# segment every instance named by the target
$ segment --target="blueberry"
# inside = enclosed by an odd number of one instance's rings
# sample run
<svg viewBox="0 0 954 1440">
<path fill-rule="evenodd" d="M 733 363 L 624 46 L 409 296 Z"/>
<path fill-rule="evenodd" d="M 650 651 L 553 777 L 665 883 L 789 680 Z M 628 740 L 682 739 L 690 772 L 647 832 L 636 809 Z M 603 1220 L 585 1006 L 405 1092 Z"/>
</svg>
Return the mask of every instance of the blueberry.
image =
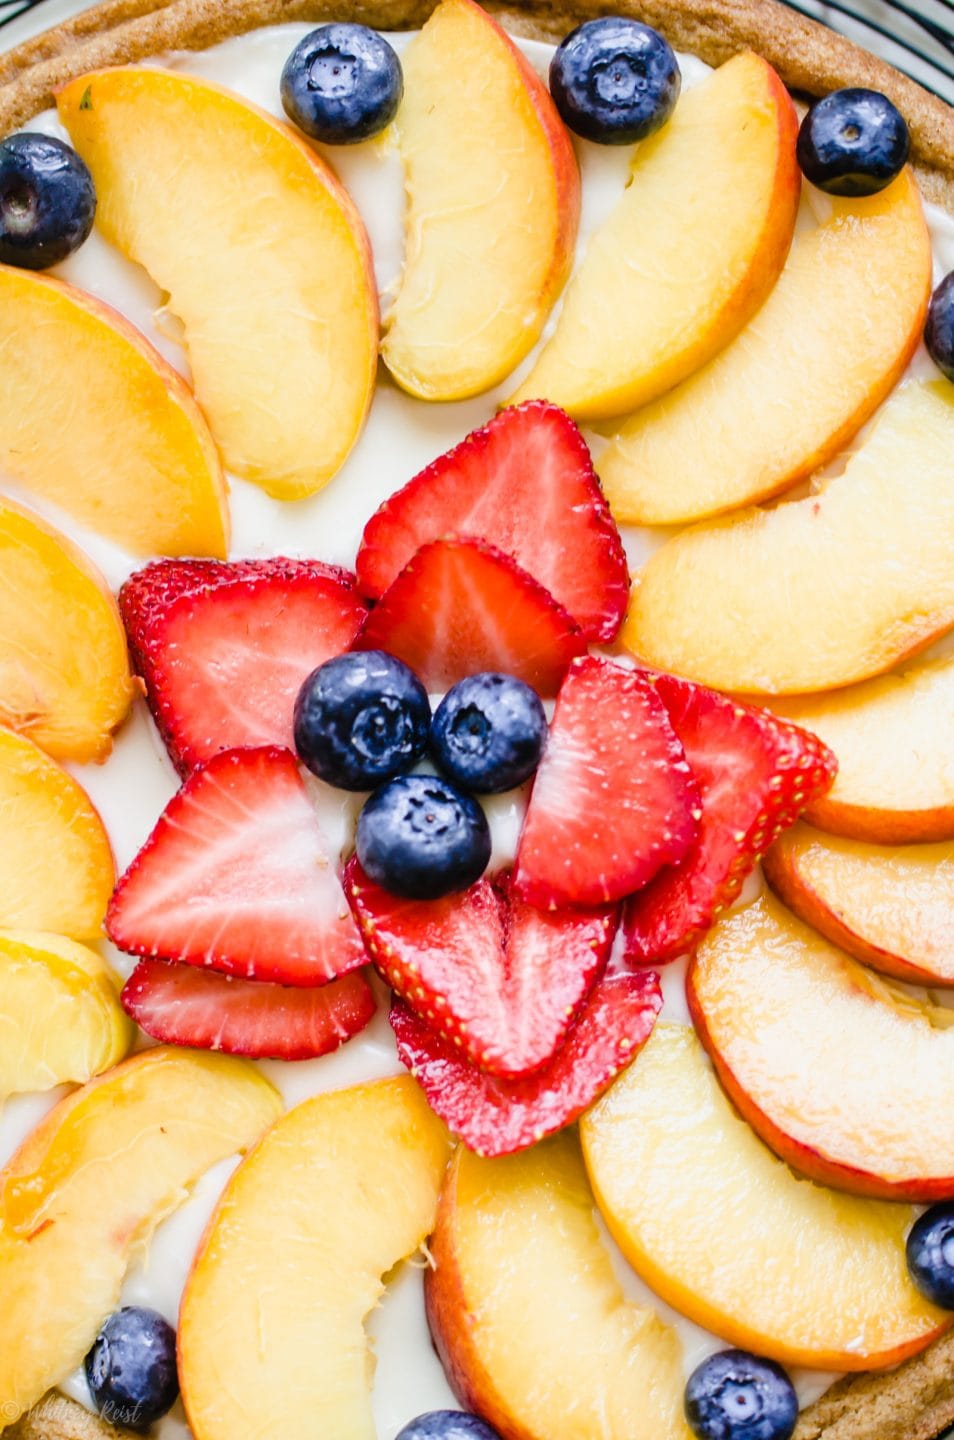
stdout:
<svg viewBox="0 0 954 1440">
<path fill-rule="evenodd" d="M 804 174 L 810 182 L 827 193 L 844 196 L 865 196 L 883 190 L 898 174 L 909 157 L 910 139 L 906 123 L 892 102 L 880 92 L 861 88 L 846 88 L 832 93 L 812 106 L 801 124 L 797 142 L 797 160 Z"/>
<path fill-rule="evenodd" d="M 65 259 L 86 240 L 92 227 L 96 205 L 95 191 L 89 170 L 77 153 L 61 141 L 36 132 L 17 133 L 0 142 L 0 262 L 33 270 L 43 270 Z"/>
<path fill-rule="evenodd" d="M 499 1433 L 473 1414 L 447 1410 L 441 1410 L 421 1414 L 407 1424 L 396 1436 L 396 1440 L 500 1440 Z"/>
<path fill-rule="evenodd" d="M 585 139 L 604 144 L 630 144 L 651 134 L 668 120 L 680 95 L 681 73 L 673 49 L 658 32 L 641 23 L 616 15 L 583 22 L 562 41 L 551 61 L 548 81 L 555 105 L 566 125 Z"/>
<path fill-rule="evenodd" d="M 299 756 L 312 772 L 332 785 L 349 790 L 369 790 L 411 768 L 426 748 L 430 726 L 430 706 L 426 691 L 412 671 L 399 660 L 383 651 L 352 652 L 333 658 L 311 673 L 300 688 L 294 711 L 294 739 Z"/>
<path fill-rule="evenodd" d="M 458 682 L 445 696 L 434 715 L 431 738 L 431 750 L 440 769 L 463 788 L 479 793 L 500 793 L 521 784 L 533 774 L 539 762 L 548 729 L 544 709 L 535 691 L 516 677 L 486 671 Z"/>
<path fill-rule="evenodd" d="M 171 1408 L 179 1393 L 176 1359 L 176 1333 L 160 1314 L 148 1308 L 124 1307 L 107 1319 L 85 1360 L 86 1377 L 95 1403 L 100 1413 L 116 1426 L 144 1431 Z"/>
<path fill-rule="evenodd" d="M 934 1205 L 918 1218 L 909 1234 L 906 1245 L 907 1264 L 914 1284 L 927 1299 L 941 1308 L 954 1310 L 954 1201 Z"/>
<path fill-rule="evenodd" d="M 423 775 L 396 778 L 380 788 L 367 800 L 357 821 L 356 848 L 360 864 L 371 879 L 396 895 L 417 899 L 434 899 L 466 888 L 480 878 L 490 858 L 491 840 L 488 822 L 478 802 L 444 779 Z"/>
<path fill-rule="evenodd" d="M 292 121 L 310 137 L 329 144 L 349 144 L 365 140 L 382 130 L 393 120 L 403 95 L 403 77 L 400 62 L 393 48 L 375 31 L 357 23 L 331 23 L 313 30 L 298 44 L 285 63 L 281 78 L 281 96 L 284 109 Z"/>
<path fill-rule="evenodd" d="M 787 1440 L 793 1433 L 798 1417 L 798 1400 L 788 1375 L 778 1364 L 741 1350 L 729 1349 L 712 1355 L 694 1370 L 686 1385 L 684 1407 L 690 1430 L 701 1440 Z"/>
<path fill-rule="evenodd" d="M 942 373 L 950 380 L 954 380 L 954 270 L 942 280 L 934 291 L 930 301 L 924 335 L 926 346 L 932 359 Z"/>
</svg>

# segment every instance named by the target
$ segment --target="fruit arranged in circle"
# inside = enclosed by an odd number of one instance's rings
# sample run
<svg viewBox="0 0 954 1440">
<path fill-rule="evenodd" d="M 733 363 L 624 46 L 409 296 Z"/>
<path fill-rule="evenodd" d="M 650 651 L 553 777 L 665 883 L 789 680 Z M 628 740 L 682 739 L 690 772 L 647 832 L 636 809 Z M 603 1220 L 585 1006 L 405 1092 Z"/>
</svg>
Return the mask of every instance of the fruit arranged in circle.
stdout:
<svg viewBox="0 0 954 1440">
<path fill-rule="evenodd" d="M 320 561 L 277 558 L 225 562 L 163 560 L 134 573 L 120 590 L 119 601 L 135 668 L 144 681 L 149 707 L 180 776 L 226 749 L 267 744 L 293 745 L 293 708 L 299 688 L 311 669 L 350 646 L 366 615 L 350 573 Z"/>
<path fill-rule="evenodd" d="M 954 1309 L 954 1205 L 947 1203 L 933 1206 L 918 1217 L 908 1236 L 907 1245 L 908 1266 L 915 1285 L 931 1302 L 945 1309 Z"/>
<path fill-rule="evenodd" d="M 477 800 L 448 781 L 428 775 L 406 775 L 390 781 L 376 790 L 361 809 L 355 837 L 356 853 L 363 869 L 373 882 L 397 896 L 415 900 L 433 900 L 453 892 L 464 891 L 481 877 L 490 859 L 492 844 L 488 821 Z"/>
<path fill-rule="evenodd" d="M 697 949 L 687 979 L 687 996 L 695 1025 L 725 1088 L 742 1115 L 773 1150 L 805 1176 L 860 1194 L 925 1203 L 954 1196 L 954 1127 L 948 1102 L 954 1069 L 954 1034 L 947 1012 L 877 976 L 796 919 L 772 897 L 764 897 L 742 911 L 723 918 Z"/>
<path fill-rule="evenodd" d="M 660 1023 L 642 1054 L 580 1123 L 584 1155 L 599 1209 L 629 1262 L 658 1295 L 684 1315 L 733 1344 L 785 1363 L 852 1371 L 893 1364 L 925 1347 L 948 1323 L 948 1317 L 920 1296 L 908 1278 L 904 1239 L 915 1213 L 910 1207 L 846 1195 L 797 1178 L 783 1161 L 776 1159 L 731 1107 L 690 1027 Z"/>
<path fill-rule="evenodd" d="M 120 879 L 108 908 L 107 934 L 120 949 L 139 956 L 174 960 L 249 979 L 292 985 L 320 985 L 365 963 L 364 951 L 336 873 L 335 862 L 292 753 L 275 747 L 225 751 L 194 771 L 164 811 L 148 840 Z"/>
<path fill-rule="evenodd" d="M 932 360 L 949 380 L 954 380 L 954 272 L 950 272 L 939 284 L 931 296 L 924 335 L 925 343 Z"/>
<path fill-rule="evenodd" d="M 55 757 L 84 761 L 105 759 L 112 745 L 112 734 L 127 714 L 134 692 L 120 616 L 105 580 L 78 548 L 36 516 L 3 498 L 0 502 L 0 722 L 28 737 Z"/>
<path fill-rule="evenodd" d="M 74 150 L 59 140 L 41 133 L 21 132 L 0 141 L 0 262 L 33 270 L 42 270 L 65 259 L 86 240 L 92 227 L 97 200 L 89 170 Z"/>
<path fill-rule="evenodd" d="M 906 123 L 895 105 L 881 92 L 861 88 L 848 88 L 832 92 L 812 105 L 801 124 L 797 144 L 797 159 L 806 178 L 823 191 L 840 196 L 866 196 L 880 191 L 897 176 L 907 161 L 910 150 L 910 137 Z"/>
<path fill-rule="evenodd" d="M 873 414 L 897 382 L 919 344 L 931 279 L 930 240 L 916 181 L 907 170 L 876 199 L 833 202 L 831 215 L 819 226 L 797 235 L 777 285 L 741 333 L 702 369 L 625 421 L 599 460 L 600 475 L 618 522 L 666 525 L 694 520 L 779 494 L 831 460 Z M 871 306 L 869 297 L 890 287 L 891 304 Z M 769 403 L 768 376 L 774 393 L 786 395 L 785 405 Z"/>
<path fill-rule="evenodd" d="M 548 398 L 579 419 L 605 419 L 631 411 L 679 383 L 732 339 L 766 299 L 781 271 L 792 237 L 801 183 L 793 151 L 797 122 L 792 102 L 775 72 L 753 53 L 743 53 L 728 62 L 681 98 L 668 124 L 635 152 L 631 182 L 608 219 L 594 235 L 564 299 L 555 334 L 512 399 Z M 708 226 L 705 246 L 700 244 L 701 226 Z"/>
<path fill-rule="evenodd" d="M 395 118 L 404 90 L 400 63 L 391 45 L 375 31 L 356 23 L 336 23 L 318 27 L 301 40 L 287 60 L 281 75 L 281 99 L 288 117 L 310 137 L 327 144 L 349 144 L 366 140 L 386 127 Z"/>
<path fill-rule="evenodd" d="M 101 937 L 105 912 L 115 881 L 115 869 L 109 841 L 101 820 L 85 791 L 71 776 L 25 737 L 0 728 L 0 925 L 5 929 L 44 930 L 82 939 Z"/>
<path fill-rule="evenodd" d="M 845 470 L 815 494 L 764 512 L 754 509 L 694 527 L 666 542 L 640 571 L 622 640 L 647 663 L 735 693 L 784 694 L 836 688 L 881 673 L 929 644 L 954 624 L 954 571 L 949 563 L 954 539 L 954 490 L 949 481 L 949 459 L 954 441 L 954 392 L 942 382 L 904 384 L 888 399 L 864 445 L 849 456 Z"/>
<path fill-rule="evenodd" d="M 441 770 L 454 782 L 475 793 L 500 793 L 526 782 L 537 768 L 547 736 L 547 723 L 543 706 L 532 688 L 511 676 L 486 671 L 459 681 L 443 698 L 434 716 L 431 737 L 432 754 Z"/>
<path fill-rule="evenodd" d="M 169 308 L 182 320 L 195 393 L 228 469 L 282 499 L 300 498 L 319 489 L 337 472 L 360 433 L 374 388 L 379 317 L 369 246 L 358 212 L 331 170 L 295 132 L 215 84 L 160 69 L 119 67 L 81 76 L 57 93 L 59 116 L 94 176 L 98 198 L 97 224 L 107 239 L 144 268 L 169 296 Z"/>
<path fill-rule="evenodd" d="M 81 523 L 134 554 L 226 555 L 229 532 L 226 484 L 207 424 L 187 384 L 128 321 L 98 299 L 62 282 L 9 267 L 0 267 L 0 344 L 17 351 L 17 364 L 9 366 L 0 398 L 0 463 L 4 472 L 30 492 L 56 504 Z M 67 356 L 82 354 L 83 406 L 78 410 L 71 386 L 49 383 Z"/>
<path fill-rule="evenodd" d="M 449 1152 L 446 1133 L 409 1077 L 403 1076 L 324 1094 L 303 1103 L 281 1119 L 231 1179 L 194 1262 L 179 1314 L 179 1366 L 184 1404 L 195 1440 L 233 1440 L 238 1434 L 313 1434 L 340 1437 L 374 1436 L 368 1381 L 371 1361 L 363 1324 L 383 1293 L 385 1275 L 423 1243 L 433 1226 L 438 1195 Z"/>
<path fill-rule="evenodd" d="M 790 1440 L 798 1419 L 799 1407 L 797 1394 L 786 1372 L 776 1363 L 740 1350 L 725 1350 L 711 1355 L 693 1371 L 686 1385 L 685 1408 L 690 1428 L 698 1440 Z"/>
<path fill-rule="evenodd" d="M 673 49 L 658 31 L 630 19 L 611 15 L 584 22 L 571 32 L 557 48 L 549 68 L 549 87 L 558 111 L 569 128 L 590 141 L 607 144 L 631 144 L 652 134 L 669 120 L 680 94 L 681 76 Z"/>
<path fill-rule="evenodd" d="M 434 1264 L 424 1280 L 430 1331 L 460 1403 L 478 1412 L 504 1437 L 523 1440 L 600 1436 L 602 1440 L 689 1440 L 681 1412 L 681 1358 L 678 1334 L 648 1307 L 631 1303 L 618 1282 L 594 1221 L 592 1198 L 574 1135 L 566 1134 L 515 1157 L 482 1160 L 460 1147 L 447 1175 L 430 1249 Z"/>
<path fill-rule="evenodd" d="M 500 1440 L 498 1433 L 475 1415 L 457 1411 L 442 1410 L 425 1413 L 412 1419 L 397 1435 L 396 1440 Z"/>
<path fill-rule="evenodd" d="M 407 193 L 405 266 L 398 295 L 386 323 L 382 354 L 398 385 L 422 400 L 450 400 L 478 394 L 503 379 L 533 347 L 570 271 L 579 220 L 580 178 L 572 144 L 543 83 L 509 37 L 474 0 L 442 0 L 404 54 L 405 97 L 396 122 Z"/>
<path fill-rule="evenodd" d="M 85 1373 L 95 1405 L 113 1423 L 129 1426 L 136 1430 L 145 1430 L 168 1411 L 178 1397 L 179 1387 L 176 1365 L 176 1332 L 157 1311 L 144 1307 L 124 1306 L 107 1318 L 85 1360 Z"/>
<path fill-rule="evenodd" d="M 189 1186 L 214 1164 L 252 1145 L 282 1110 L 278 1093 L 251 1065 L 235 1059 L 157 1048 L 141 1053 L 60 1101 L 0 1173 L 0 1284 L 4 1290 L 7 1334 L 0 1358 L 0 1394 L 5 1419 L 13 1420 L 82 1363 L 102 1323 L 118 1304 L 122 1281 L 132 1253 L 141 1253 L 157 1224 L 182 1202 Z"/>
</svg>

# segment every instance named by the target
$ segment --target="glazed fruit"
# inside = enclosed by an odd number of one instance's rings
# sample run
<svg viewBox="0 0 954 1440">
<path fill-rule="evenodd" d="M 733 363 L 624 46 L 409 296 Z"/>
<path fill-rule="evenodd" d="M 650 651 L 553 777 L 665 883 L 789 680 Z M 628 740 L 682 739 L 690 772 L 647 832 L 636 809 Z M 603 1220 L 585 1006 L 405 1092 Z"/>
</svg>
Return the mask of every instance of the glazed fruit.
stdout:
<svg viewBox="0 0 954 1440">
<path fill-rule="evenodd" d="M 908 159 L 911 139 L 905 121 L 891 101 L 881 92 L 860 88 L 847 88 L 830 93 L 811 107 L 801 124 L 797 145 L 797 157 L 803 173 L 812 184 L 831 194 L 845 196 L 863 196 L 879 192 L 897 176 Z"/>
<path fill-rule="evenodd" d="M 92 227 L 96 206 L 95 190 L 88 168 L 75 151 L 61 141 L 41 133 L 21 132 L 0 141 L 0 262 L 33 270 L 43 270 L 65 259 L 86 240 Z"/>
<path fill-rule="evenodd" d="M 395 1440 L 499 1440 L 498 1433 L 475 1415 L 457 1411 L 442 1410 L 429 1412 L 416 1417 L 400 1430 Z"/>
<path fill-rule="evenodd" d="M 532 688 L 511 676 L 485 672 L 459 681 L 444 697 L 434 715 L 431 737 L 431 751 L 440 769 L 461 787 L 477 793 L 499 793 L 520 785 L 535 772 L 546 740 L 547 724 L 543 706 Z"/>
<path fill-rule="evenodd" d="M 631 144 L 657 131 L 670 117 L 680 93 L 681 77 L 676 57 L 667 41 L 649 26 L 618 16 L 608 16 L 582 23 L 562 41 L 552 59 L 549 71 L 549 87 L 560 115 L 570 129 L 587 139 L 602 144 Z"/>
<path fill-rule="evenodd" d="M 924 337 L 929 354 L 942 373 L 950 380 L 954 380 L 954 271 L 940 282 L 931 297 Z"/>
<path fill-rule="evenodd" d="M 104 1324 L 85 1360 L 85 1372 L 95 1406 L 111 1423 L 144 1432 L 171 1408 L 180 1392 L 176 1364 L 176 1331 L 157 1311 L 144 1307 L 126 1306 L 113 1313 Z"/>
<path fill-rule="evenodd" d="M 491 857 L 490 827 L 480 806 L 472 797 L 445 780 L 425 775 L 413 775 L 396 778 L 379 788 L 363 806 L 356 830 L 356 851 L 363 870 L 377 884 L 397 896 L 426 901 L 466 889 L 482 875 Z"/>
<path fill-rule="evenodd" d="M 934 1304 L 948 1310 L 954 1309 L 954 1203 L 933 1205 L 915 1221 L 907 1240 L 907 1260 L 912 1279 L 923 1295 Z"/>
<path fill-rule="evenodd" d="M 334 787 L 364 792 L 410 769 L 423 754 L 429 739 L 431 714 L 427 693 L 413 672 L 393 655 L 374 650 L 341 655 L 324 662 L 305 679 L 296 699 L 294 713 L 295 749 L 309 770 Z"/>
<path fill-rule="evenodd" d="M 287 60 L 281 75 L 281 99 L 288 117 L 310 137 L 327 144 L 349 144 L 366 140 L 386 127 L 395 118 L 403 93 L 403 78 L 399 58 L 384 38 L 375 31 L 357 23 L 339 23 L 320 26 L 302 39 Z"/>
<path fill-rule="evenodd" d="M 798 1398 L 789 1377 L 778 1364 L 741 1350 L 725 1350 L 709 1356 L 692 1372 L 686 1385 L 685 1408 L 688 1422 L 697 1440 L 790 1440 L 798 1418 Z"/>
</svg>

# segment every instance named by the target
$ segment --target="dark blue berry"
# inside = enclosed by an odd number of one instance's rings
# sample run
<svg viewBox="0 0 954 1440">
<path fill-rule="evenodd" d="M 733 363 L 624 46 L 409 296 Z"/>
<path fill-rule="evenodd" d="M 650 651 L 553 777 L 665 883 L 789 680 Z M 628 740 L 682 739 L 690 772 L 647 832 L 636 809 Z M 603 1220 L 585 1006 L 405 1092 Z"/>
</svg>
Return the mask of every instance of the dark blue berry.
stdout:
<svg viewBox="0 0 954 1440">
<path fill-rule="evenodd" d="M 312 772 L 332 785 L 349 790 L 369 790 L 411 768 L 427 747 L 430 725 L 430 706 L 426 691 L 412 671 L 399 660 L 383 651 L 353 652 L 332 658 L 310 674 L 300 689 L 294 709 L 294 739 L 299 756 Z"/>
<path fill-rule="evenodd" d="M 924 335 L 926 347 L 932 359 L 942 373 L 950 380 L 954 380 L 954 270 L 942 280 L 934 291 L 930 301 Z"/>
<path fill-rule="evenodd" d="M 402 776 L 381 787 L 367 800 L 358 819 L 355 848 L 363 869 L 374 882 L 398 896 L 417 899 L 434 899 L 471 886 L 483 873 L 491 856 L 491 840 L 488 822 L 478 802 L 444 779 L 423 775 Z"/>
<path fill-rule="evenodd" d="M 86 240 L 92 227 L 96 205 L 95 189 L 89 170 L 77 153 L 63 142 L 39 133 L 17 133 L 0 142 L 0 262 L 33 270 L 43 270 L 65 259 Z"/>
<path fill-rule="evenodd" d="M 788 1375 L 778 1364 L 741 1350 L 731 1349 L 713 1354 L 694 1370 L 687 1383 L 685 1393 L 685 1414 L 691 1430 L 698 1440 L 787 1440 L 793 1433 L 798 1417 L 798 1400 Z"/>
<path fill-rule="evenodd" d="M 583 22 L 564 39 L 550 62 L 549 85 L 555 105 L 566 125 L 584 138 L 603 144 L 630 144 L 653 133 L 668 120 L 680 95 L 681 73 L 673 49 L 658 32 L 641 23 L 616 15 Z"/>
<path fill-rule="evenodd" d="M 86 1377 L 95 1403 L 100 1413 L 116 1426 L 143 1431 L 171 1408 L 180 1392 L 176 1364 L 176 1332 L 159 1313 L 147 1308 L 125 1307 L 109 1316 L 85 1360 Z"/>
<path fill-rule="evenodd" d="M 403 95 L 403 77 L 399 59 L 390 44 L 374 30 L 356 23 L 332 23 L 313 30 L 297 45 L 284 66 L 281 79 L 281 96 L 284 109 L 292 121 L 309 136 L 328 144 L 347 144 L 366 140 L 386 127 L 394 119 Z"/>
<path fill-rule="evenodd" d="M 941 1308 L 954 1310 L 954 1202 L 935 1204 L 917 1219 L 909 1234 L 906 1245 L 907 1264 L 914 1284 L 927 1299 Z"/>
<path fill-rule="evenodd" d="M 504 674 L 486 672 L 463 679 L 447 693 L 435 713 L 431 737 L 431 750 L 441 770 L 459 785 L 478 793 L 500 793 L 523 783 L 537 768 L 548 730 L 545 713 L 536 692 L 522 681 Z"/>
<path fill-rule="evenodd" d="M 870 195 L 883 189 L 898 175 L 908 158 L 910 143 L 908 128 L 901 114 L 887 97 L 879 92 L 860 88 L 847 88 L 832 93 L 811 107 L 800 127 L 797 144 L 797 160 L 806 178 L 817 187 L 831 194 L 853 197 Z"/>
<path fill-rule="evenodd" d="M 439 1410 L 420 1415 L 408 1423 L 396 1436 L 396 1440 L 500 1440 L 498 1432 L 473 1414 L 447 1410 Z"/>
</svg>

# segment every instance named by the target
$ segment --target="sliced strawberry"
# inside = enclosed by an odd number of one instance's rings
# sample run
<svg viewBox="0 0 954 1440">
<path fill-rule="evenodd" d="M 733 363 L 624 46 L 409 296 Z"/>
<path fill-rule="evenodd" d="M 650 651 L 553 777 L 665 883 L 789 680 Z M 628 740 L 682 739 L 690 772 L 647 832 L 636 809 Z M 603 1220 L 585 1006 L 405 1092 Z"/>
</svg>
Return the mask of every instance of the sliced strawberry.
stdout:
<svg viewBox="0 0 954 1440">
<path fill-rule="evenodd" d="M 519 1076 L 541 1067 L 557 1049 L 581 1003 L 606 964 L 617 927 L 617 909 L 540 912 L 513 895 L 508 872 L 479 881 L 464 892 L 433 901 L 402 900 L 374 884 L 354 859 L 346 870 L 345 885 L 372 961 L 395 991 L 472 1062 L 495 1074 Z"/>
<path fill-rule="evenodd" d="M 162 1043 L 216 1051 L 258 1059 L 304 1060 L 328 1054 L 366 1027 L 375 1012 L 375 1002 L 366 978 L 357 971 L 321 986 L 299 988 L 243 979 L 160 960 L 142 960 L 122 990 L 122 1005 L 144 1032 Z"/>
<path fill-rule="evenodd" d="M 193 772 L 161 816 L 149 839 L 118 883 L 107 912 L 106 931 L 116 945 L 129 953 L 184 962 L 247 978 L 301 986 L 317 985 L 366 963 L 366 956 L 321 828 L 292 753 L 275 747 L 226 751 Z"/>
<path fill-rule="evenodd" d="M 456 1046 L 435 1032 L 400 1000 L 393 1003 L 389 1018 L 396 1037 L 399 1058 L 420 1083 L 432 1109 L 477 1154 L 496 1157 L 523 1149 L 573 1122 L 605 1090 L 619 1072 L 629 1064 L 649 1037 L 663 1002 L 657 976 L 651 970 L 608 975 L 596 984 L 561 1048 L 545 1066 L 527 1078 L 509 1080 L 490 1075 L 465 1061 Z"/>
<path fill-rule="evenodd" d="M 304 677 L 325 660 L 348 649 L 366 614 L 350 573 L 318 562 L 277 558 L 235 562 L 162 560 L 136 573 L 123 585 L 119 598 L 135 668 L 145 681 L 149 706 L 180 775 L 224 749 L 265 744 L 292 745 L 292 714 L 295 699 Z"/>
<path fill-rule="evenodd" d="M 619 628 L 627 605 L 629 581 L 624 550 L 580 431 L 566 413 L 549 402 L 534 400 L 504 411 L 424 469 L 384 503 L 366 525 L 356 564 L 360 590 L 373 599 L 381 596 L 422 545 L 437 538 L 476 536 L 500 548 L 546 588 L 576 621 L 588 641 L 612 641 Z"/>
<path fill-rule="evenodd" d="M 537 772 L 517 852 L 515 877 L 518 891 L 528 901 L 542 908 L 603 904 L 618 900 L 647 883 L 661 867 L 679 861 L 694 839 L 698 822 L 699 795 L 682 747 L 669 722 L 664 706 L 645 675 L 596 657 L 586 657 L 573 663 L 560 691 L 542 762 Z"/>
<path fill-rule="evenodd" d="M 697 684 L 664 674 L 651 677 L 682 743 L 700 789 L 702 814 L 698 837 L 681 862 L 662 872 L 647 889 L 629 899 L 624 914 L 628 960 L 646 964 L 670 959 L 689 948 L 738 895 L 744 880 L 780 833 L 794 823 L 802 809 L 830 789 L 838 766 L 834 756 L 815 736 L 760 709 L 745 706 Z"/>
<path fill-rule="evenodd" d="M 409 664 L 429 690 L 444 691 L 465 676 L 482 671 L 498 671 L 516 676 L 544 695 L 554 695 L 571 660 L 587 648 L 576 624 L 546 590 L 500 551 L 480 540 L 461 539 L 430 542 L 418 550 L 368 617 L 355 648 L 387 650 Z"/>
</svg>

